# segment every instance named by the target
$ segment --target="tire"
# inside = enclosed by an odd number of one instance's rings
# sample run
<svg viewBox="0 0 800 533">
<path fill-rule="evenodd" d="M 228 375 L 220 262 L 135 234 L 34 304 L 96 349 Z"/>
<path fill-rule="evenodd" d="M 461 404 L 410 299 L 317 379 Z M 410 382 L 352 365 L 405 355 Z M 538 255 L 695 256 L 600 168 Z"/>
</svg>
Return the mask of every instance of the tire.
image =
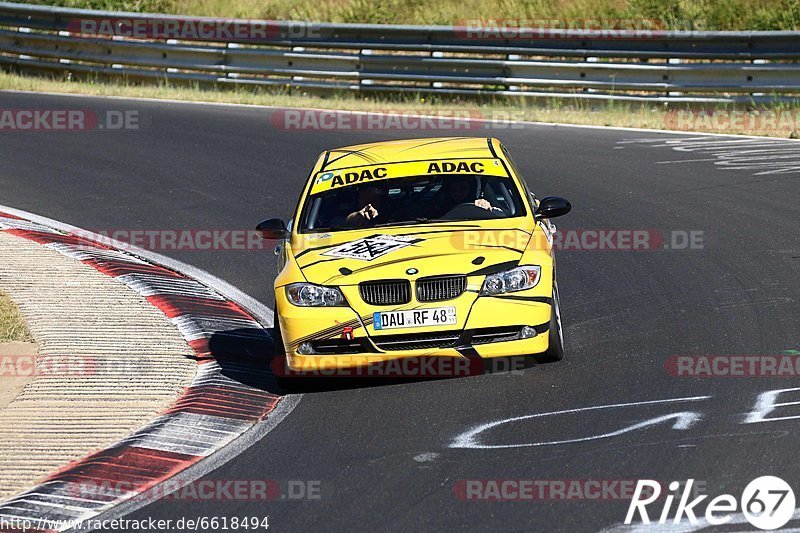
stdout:
<svg viewBox="0 0 800 533">
<path fill-rule="evenodd" d="M 278 316 L 276 306 L 273 309 L 273 327 L 271 333 L 273 340 L 273 356 L 279 356 L 284 355 L 284 349 Z"/>
<path fill-rule="evenodd" d="M 271 361 L 270 365 L 278 383 L 282 388 L 286 388 L 290 381 L 282 372 L 287 368 L 287 363 L 285 359 L 285 349 L 283 344 L 281 331 L 277 313 L 277 309 L 273 308 L 273 314 L 274 318 L 273 327 L 271 331 L 273 342 L 273 348 Z M 282 361 L 278 360 L 283 357 Z"/>
<path fill-rule="evenodd" d="M 560 297 L 557 285 L 554 281 L 553 294 L 553 302 L 551 316 L 548 333 L 549 337 L 549 344 L 548 349 L 537 358 L 538 361 L 543 363 L 556 362 L 562 360 L 564 356 L 564 346 L 560 307 Z"/>
<path fill-rule="evenodd" d="M 278 364 L 280 369 L 284 371 L 288 371 L 288 364 L 283 343 L 282 335 L 278 318 L 277 309 L 273 307 L 274 321 L 272 331 L 272 335 L 274 344 L 273 349 L 273 358 L 272 369 L 277 384 L 283 393 L 303 392 L 306 383 L 303 377 L 287 376 L 278 371 L 276 374 L 276 369 L 274 365 L 274 360 L 278 358 L 285 358 Z"/>
</svg>

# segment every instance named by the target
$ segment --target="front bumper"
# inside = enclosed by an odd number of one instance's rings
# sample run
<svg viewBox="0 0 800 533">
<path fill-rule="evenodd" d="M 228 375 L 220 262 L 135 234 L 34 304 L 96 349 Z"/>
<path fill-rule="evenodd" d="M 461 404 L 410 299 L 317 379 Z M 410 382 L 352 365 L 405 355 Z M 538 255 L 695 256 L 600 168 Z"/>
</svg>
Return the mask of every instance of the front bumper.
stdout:
<svg viewBox="0 0 800 533">
<path fill-rule="evenodd" d="M 541 353 L 548 349 L 548 333 L 546 328 L 543 333 L 534 338 L 499 342 L 474 346 L 463 346 L 422 350 L 400 350 L 369 353 L 327 354 L 304 355 L 295 353 L 287 355 L 286 362 L 285 375 L 296 374 L 325 375 L 326 371 L 361 369 L 368 369 L 364 372 L 352 374 L 348 373 L 341 375 L 352 375 L 392 377 L 406 377 L 415 376 L 421 373 L 420 377 L 458 377 L 480 373 L 483 367 L 469 362 L 477 359 L 518 356 Z M 443 360 L 426 371 L 421 361 L 432 358 Z M 401 366 L 384 365 L 394 361 L 401 361 Z M 455 359 L 457 362 L 446 362 L 445 359 Z M 415 360 L 404 364 L 402 360 Z M 466 361 L 462 365 L 459 361 Z"/>
<path fill-rule="evenodd" d="M 543 353 L 549 348 L 548 327 L 552 308 L 546 298 L 515 295 L 511 297 L 477 297 L 467 308 L 467 318 L 458 326 L 426 327 L 384 331 L 378 334 L 370 327 L 370 314 L 360 316 L 351 307 L 304 308 L 294 306 L 287 301 L 283 289 L 276 290 L 276 300 L 286 356 L 285 367 L 286 372 L 313 372 L 364 367 L 406 358 L 443 358 L 468 359 L 518 356 Z M 523 326 L 533 327 L 537 333 L 535 337 L 521 338 L 520 333 Z M 298 353 L 303 342 L 314 349 L 314 354 Z"/>
</svg>

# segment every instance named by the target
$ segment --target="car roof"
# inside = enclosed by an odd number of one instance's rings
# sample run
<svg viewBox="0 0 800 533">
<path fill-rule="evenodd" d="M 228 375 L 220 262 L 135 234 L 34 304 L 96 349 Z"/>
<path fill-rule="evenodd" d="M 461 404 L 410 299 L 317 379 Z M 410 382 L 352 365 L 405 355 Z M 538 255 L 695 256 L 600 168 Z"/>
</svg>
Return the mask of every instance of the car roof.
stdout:
<svg viewBox="0 0 800 533">
<path fill-rule="evenodd" d="M 496 158 L 495 148 L 500 144 L 498 140 L 482 137 L 440 137 L 436 138 L 422 138 L 387 141 L 348 146 L 329 150 L 323 154 L 323 163 L 319 171 L 327 171 L 359 166 L 401 162 L 440 159 L 459 159 Z"/>
</svg>

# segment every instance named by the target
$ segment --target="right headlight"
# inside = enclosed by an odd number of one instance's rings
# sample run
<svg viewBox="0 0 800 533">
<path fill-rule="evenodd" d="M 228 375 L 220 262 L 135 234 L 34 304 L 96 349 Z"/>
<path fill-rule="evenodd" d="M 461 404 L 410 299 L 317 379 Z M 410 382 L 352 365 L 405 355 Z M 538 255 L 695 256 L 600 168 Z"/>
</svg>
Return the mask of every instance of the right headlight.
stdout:
<svg viewBox="0 0 800 533">
<path fill-rule="evenodd" d="M 289 301 L 296 306 L 310 307 L 329 306 L 342 306 L 346 305 L 345 298 L 339 289 L 335 287 L 329 287 L 306 283 L 295 283 L 286 286 L 286 294 Z"/>
<path fill-rule="evenodd" d="M 481 295 L 492 295 L 519 291 L 529 289 L 535 287 L 540 279 L 541 267 L 535 265 L 518 267 L 505 271 L 494 274 L 491 274 L 486 277 L 480 292 Z"/>
</svg>

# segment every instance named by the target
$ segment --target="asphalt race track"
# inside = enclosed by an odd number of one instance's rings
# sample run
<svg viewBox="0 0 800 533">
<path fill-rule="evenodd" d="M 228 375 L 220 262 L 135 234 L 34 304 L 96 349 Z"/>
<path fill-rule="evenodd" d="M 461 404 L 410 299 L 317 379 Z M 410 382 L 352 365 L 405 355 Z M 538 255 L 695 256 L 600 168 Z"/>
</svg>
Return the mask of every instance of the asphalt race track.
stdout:
<svg viewBox="0 0 800 533">
<path fill-rule="evenodd" d="M 447 135 L 497 136 L 506 144 L 536 195 L 563 195 L 573 203 L 573 213 L 555 222 L 561 230 L 646 230 L 669 236 L 674 232 L 702 231 L 702 247 L 688 250 L 622 251 L 563 250 L 557 255 L 567 351 L 565 361 L 510 374 L 324 390 L 307 393 L 289 417 L 258 443 L 207 477 L 225 480 L 266 479 L 320 481 L 319 500 L 261 502 L 235 501 L 200 502 L 165 500 L 145 506 L 130 517 L 267 516 L 275 531 L 384 530 L 596 531 L 623 523 L 628 506 L 625 500 L 465 501 L 458 491 L 467 480 L 699 480 L 710 494 L 740 494 L 748 481 L 763 475 L 778 475 L 800 490 L 800 465 L 797 460 L 800 405 L 778 407 L 768 422 L 751 413 L 761 392 L 799 387 L 797 377 L 698 378 L 672 376 L 665 366 L 672 355 L 766 355 L 800 348 L 799 164 L 775 168 L 771 150 L 792 154 L 796 144 L 714 137 L 694 138 L 670 134 L 544 126 L 462 131 L 283 131 L 272 126 L 270 110 L 0 93 L 2 108 L 139 110 L 142 125 L 140 131 L 6 132 L 0 135 L 0 202 L 88 229 L 249 229 L 265 217 L 289 217 L 314 158 L 326 148 L 392 138 Z M 271 285 L 276 272 L 274 255 L 268 251 L 161 252 L 207 270 L 271 306 Z M 559 411 L 567 412 L 512 421 L 468 438 L 464 433 L 485 423 Z M 800 391 L 779 394 L 778 404 L 800 401 Z M 507 446 L 480 449 L 470 444 Z"/>
</svg>

